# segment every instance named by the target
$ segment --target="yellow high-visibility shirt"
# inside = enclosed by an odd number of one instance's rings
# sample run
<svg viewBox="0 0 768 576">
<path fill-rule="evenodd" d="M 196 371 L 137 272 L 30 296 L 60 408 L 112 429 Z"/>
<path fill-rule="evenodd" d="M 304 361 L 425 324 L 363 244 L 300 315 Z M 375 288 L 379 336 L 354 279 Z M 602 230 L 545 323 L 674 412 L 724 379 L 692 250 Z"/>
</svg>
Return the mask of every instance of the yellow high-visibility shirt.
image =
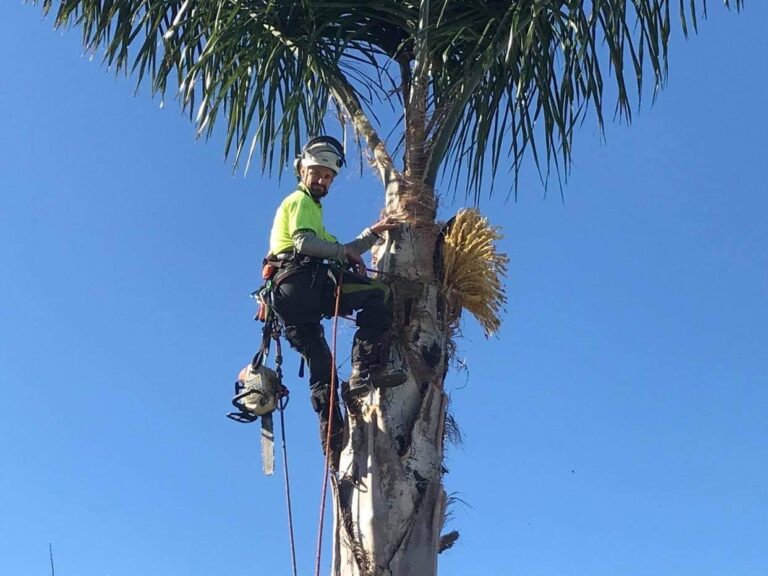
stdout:
<svg viewBox="0 0 768 576">
<path fill-rule="evenodd" d="M 337 242 L 337 239 L 326 230 L 323 223 L 322 205 L 314 199 L 308 189 L 300 183 L 296 191 L 285 198 L 276 211 L 270 235 L 270 253 L 274 255 L 290 251 L 294 248 L 293 237 L 297 231 L 312 231 L 318 237 L 329 242 Z"/>
</svg>

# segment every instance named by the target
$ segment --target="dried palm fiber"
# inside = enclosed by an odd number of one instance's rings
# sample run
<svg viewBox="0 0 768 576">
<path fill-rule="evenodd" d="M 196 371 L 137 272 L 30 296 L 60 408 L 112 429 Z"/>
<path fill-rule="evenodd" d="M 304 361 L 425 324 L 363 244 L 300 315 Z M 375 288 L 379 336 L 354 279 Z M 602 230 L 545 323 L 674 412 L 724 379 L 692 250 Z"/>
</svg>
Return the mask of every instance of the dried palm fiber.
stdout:
<svg viewBox="0 0 768 576">
<path fill-rule="evenodd" d="M 503 237 L 499 229 L 491 226 L 486 219 L 476 209 L 462 209 L 458 213 L 445 235 L 443 247 L 443 289 L 450 308 L 457 317 L 461 308 L 468 310 L 480 323 L 487 337 L 499 330 L 501 321 L 500 314 L 506 303 L 506 296 L 502 280 L 506 276 L 509 259 L 507 255 L 496 250 L 495 242 Z"/>
</svg>

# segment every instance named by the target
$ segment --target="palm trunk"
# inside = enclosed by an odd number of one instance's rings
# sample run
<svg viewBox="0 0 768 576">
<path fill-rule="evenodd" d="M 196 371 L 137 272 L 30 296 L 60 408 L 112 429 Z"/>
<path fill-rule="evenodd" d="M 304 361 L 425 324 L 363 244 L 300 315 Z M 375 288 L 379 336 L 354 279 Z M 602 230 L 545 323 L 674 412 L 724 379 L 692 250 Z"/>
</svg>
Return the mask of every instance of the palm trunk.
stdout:
<svg viewBox="0 0 768 576">
<path fill-rule="evenodd" d="M 427 201 L 413 201 L 417 197 L 400 181 L 389 184 L 387 212 L 404 215 L 408 222 L 377 251 L 378 268 L 387 274 L 384 278 L 394 289 L 396 310 L 390 361 L 408 371 L 409 380 L 398 388 L 373 392 L 349 408 L 348 423 L 350 438 L 341 456 L 338 478 L 333 480 L 334 532 L 332 571 L 333 576 L 428 576 L 436 574 L 439 542 L 445 511 L 446 498 L 442 483 L 443 443 L 447 397 L 443 390 L 449 339 L 445 324 L 444 306 L 433 264 L 437 231 L 434 221 L 434 196 L 432 190 L 427 191 Z"/>
</svg>

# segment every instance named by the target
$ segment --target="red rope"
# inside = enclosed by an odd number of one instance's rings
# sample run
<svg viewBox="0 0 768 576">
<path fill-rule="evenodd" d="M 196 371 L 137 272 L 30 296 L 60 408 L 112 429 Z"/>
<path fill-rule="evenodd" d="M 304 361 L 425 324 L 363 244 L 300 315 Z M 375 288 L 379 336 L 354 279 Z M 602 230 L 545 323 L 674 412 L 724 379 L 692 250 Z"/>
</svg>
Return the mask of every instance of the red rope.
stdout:
<svg viewBox="0 0 768 576">
<path fill-rule="evenodd" d="M 336 288 L 336 296 L 334 314 L 332 345 L 331 354 L 332 360 L 330 390 L 330 398 L 328 410 L 328 423 L 326 439 L 325 462 L 323 480 L 316 557 L 315 572 L 315 576 L 320 576 L 320 566 L 322 551 L 322 544 L 325 508 L 330 464 L 331 450 L 331 440 L 333 424 L 333 411 L 334 407 L 337 375 L 336 370 L 336 350 L 338 321 L 342 283 L 343 279 L 343 271 L 339 275 L 339 279 Z"/>
</svg>

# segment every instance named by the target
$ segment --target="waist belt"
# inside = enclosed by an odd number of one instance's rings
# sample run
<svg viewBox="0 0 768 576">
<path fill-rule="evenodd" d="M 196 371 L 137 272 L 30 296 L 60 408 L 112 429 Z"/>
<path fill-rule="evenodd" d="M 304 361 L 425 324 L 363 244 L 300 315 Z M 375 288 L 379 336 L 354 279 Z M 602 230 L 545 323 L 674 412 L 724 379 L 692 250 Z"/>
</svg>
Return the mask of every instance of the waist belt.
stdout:
<svg viewBox="0 0 768 576">
<path fill-rule="evenodd" d="M 324 258 L 310 256 L 297 254 L 293 252 L 284 252 L 276 255 L 268 255 L 267 260 L 277 267 L 280 268 L 284 267 L 289 264 L 304 265 L 302 266 L 321 264 L 325 262 Z"/>
<path fill-rule="evenodd" d="M 312 283 L 314 284 L 319 267 L 324 264 L 324 259 L 316 257 L 299 255 L 292 252 L 287 252 L 274 255 L 269 255 L 265 261 L 275 268 L 274 272 L 271 276 L 273 286 L 276 287 L 292 275 L 305 270 L 314 268 L 314 273 Z"/>
</svg>

